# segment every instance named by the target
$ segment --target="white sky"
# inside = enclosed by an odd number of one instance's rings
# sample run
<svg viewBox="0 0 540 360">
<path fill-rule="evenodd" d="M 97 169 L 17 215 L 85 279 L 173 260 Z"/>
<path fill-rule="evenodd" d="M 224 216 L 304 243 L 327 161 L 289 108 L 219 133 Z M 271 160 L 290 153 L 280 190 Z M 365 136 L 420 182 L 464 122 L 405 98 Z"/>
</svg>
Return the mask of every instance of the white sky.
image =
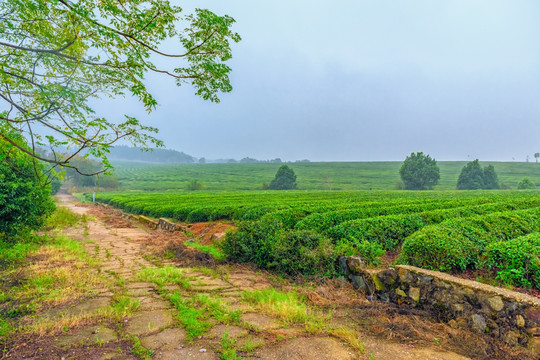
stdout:
<svg viewBox="0 0 540 360">
<path fill-rule="evenodd" d="M 244 39 L 233 47 L 232 74 L 233 92 L 221 96 L 222 102 L 216 105 L 196 98 L 188 85 L 178 89 L 170 79 L 150 75 L 148 81 L 161 106 L 149 116 L 132 100 L 104 101 L 98 106 L 110 116 L 135 115 L 160 129 L 160 136 L 167 146 L 198 157 L 239 159 L 246 156 L 262 159 L 279 157 L 285 160 L 308 159 L 326 161 L 402 160 L 412 151 L 424 151 L 439 160 L 524 160 L 540 150 L 540 2 L 534 0 L 392 1 L 382 0 L 296 1 L 199 0 L 178 3 L 188 12 L 195 6 L 232 16 L 237 20 L 234 28 Z"/>
</svg>

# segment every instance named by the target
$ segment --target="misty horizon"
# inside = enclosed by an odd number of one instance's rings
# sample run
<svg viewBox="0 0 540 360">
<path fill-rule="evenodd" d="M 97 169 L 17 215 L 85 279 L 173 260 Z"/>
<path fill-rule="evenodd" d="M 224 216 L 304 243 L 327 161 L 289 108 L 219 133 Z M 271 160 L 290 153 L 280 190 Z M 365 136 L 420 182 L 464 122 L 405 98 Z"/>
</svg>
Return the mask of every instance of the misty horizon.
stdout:
<svg viewBox="0 0 540 360">
<path fill-rule="evenodd" d="M 229 62 L 233 92 L 221 95 L 221 104 L 206 102 L 194 96 L 192 88 L 187 84 L 179 88 L 161 76 L 149 74 L 148 83 L 160 106 L 149 116 L 134 99 L 100 100 L 95 107 L 110 118 L 120 118 L 126 113 L 160 129 L 158 136 L 168 147 L 199 157 L 213 159 L 242 158 L 325 161 L 401 161 L 412 152 L 422 151 L 439 161 L 526 161 L 526 155 L 534 163 L 534 153 L 540 151 L 540 49 L 540 3 L 533 1 L 514 2 L 468 1 L 441 2 L 413 1 L 402 4 L 387 1 L 371 2 L 342 2 L 337 6 L 324 1 L 287 3 L 278 1 L 249 3 L 234 0 L 224 3 L 213 0 L 181 3 L 186 14 L 196 6 L 234 17 L 237 22 L 233 27 L 244 39 L 233 47 L 233 59 Z"/>
</svg>

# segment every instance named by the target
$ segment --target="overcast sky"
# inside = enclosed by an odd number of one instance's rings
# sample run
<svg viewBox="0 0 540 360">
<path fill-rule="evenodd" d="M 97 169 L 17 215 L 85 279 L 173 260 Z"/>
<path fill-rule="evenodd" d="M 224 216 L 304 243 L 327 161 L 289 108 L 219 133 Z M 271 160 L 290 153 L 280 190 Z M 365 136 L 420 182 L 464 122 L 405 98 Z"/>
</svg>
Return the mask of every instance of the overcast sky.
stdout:
<svg viewBox="0 0 540 360">
<path fill-rule="evenodd" d="M 540 150 L 540 2 L 536 0 L 432 1 L 391 0 L 294 1 L 200 0 L 177 3 L 188 12 L 195 6 L 234 17 L 237 22 L 234 27 L 244 40 L 233 46 L 232 75 L 233 93 L 222 95 L 220 105 L 206 102 L 194 96 L 189 85 L 178 88 L 167 78 L 149 76 L 150 87 L 161 105 L 149 116 L 136 104 L 129 100 L 100 105 L 111 115 L 118 116 L 124 112 L 148 120 L 147 124 L 158 127 L 167 147 L 208 159 L 253 157 L 260 159 L 281 158 L 285 160 L 306 159 L 324 161 L 402 160 L 411 152 L 422 151 L 440 160 L 524 160 Z"/>
</svg>

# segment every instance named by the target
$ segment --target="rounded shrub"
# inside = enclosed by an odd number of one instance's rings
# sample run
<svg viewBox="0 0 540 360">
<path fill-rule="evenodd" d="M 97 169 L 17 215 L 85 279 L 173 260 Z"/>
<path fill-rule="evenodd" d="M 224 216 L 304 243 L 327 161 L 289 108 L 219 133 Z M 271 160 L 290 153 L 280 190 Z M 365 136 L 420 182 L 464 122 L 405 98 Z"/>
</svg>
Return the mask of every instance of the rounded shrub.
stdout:
<svg viewBox="0 0 540 360">
<path fill-rule="evenodd" d="M 484 259 L 483 266 L 488 269 L 496 272 L 497 278 L 507 284 L 520 286 L 540 288 L 540 232 L 536 232 L 525 236 L 506 241 L 495 242 L 487 246 L 483 257 Z"/>
</svg>

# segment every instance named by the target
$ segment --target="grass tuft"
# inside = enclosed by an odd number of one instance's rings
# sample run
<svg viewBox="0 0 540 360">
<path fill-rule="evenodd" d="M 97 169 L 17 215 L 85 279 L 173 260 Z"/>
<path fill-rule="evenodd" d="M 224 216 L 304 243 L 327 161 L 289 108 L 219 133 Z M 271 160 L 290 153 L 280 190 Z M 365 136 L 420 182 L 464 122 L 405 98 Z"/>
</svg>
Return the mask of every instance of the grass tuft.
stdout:
<svg viewBox="0 0 540 360">
<path fill-rule="evenodd" d="M 139 274 L 139 281 L 151 282 L 155 284 L 161 288 L 167 285 L 178 285 L 185 289 L 190 289 L 192 284 L 188 281 L 188 277 L 184 274 L 183 270 L 175 267 L 170 266 L 166 266 L 161 268 L 146 268 L 142 270 Z"/>
<path fill-rule="evenodd" d="M 58 205 L 56 209 L 53 213 L 47 220 L 45 226 L 47 230 L 56 229 L 63 229 L 68 227 L 72 227 L 77 225 L 81 219 L 81 216 L 73 212 L 67 208 Z"/>
</svg>

